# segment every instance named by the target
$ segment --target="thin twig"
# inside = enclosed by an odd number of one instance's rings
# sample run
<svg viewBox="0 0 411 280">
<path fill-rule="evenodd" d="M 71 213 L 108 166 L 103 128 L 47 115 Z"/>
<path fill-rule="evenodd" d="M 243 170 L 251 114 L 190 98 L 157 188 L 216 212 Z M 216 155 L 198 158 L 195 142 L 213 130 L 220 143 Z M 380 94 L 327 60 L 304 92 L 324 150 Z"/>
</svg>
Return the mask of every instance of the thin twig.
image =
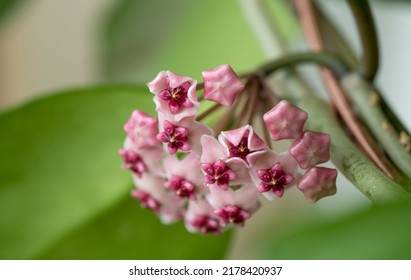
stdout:
<svg viewBox="0 0 411 280">
<path fill-rule="evenodd" d="M 394 175 L 393 167 L 388 162 L 388 160 L 382 160 L 386 157 L 374 147 L 376 147 L 375 140 L 369 136 L 359 124 L 359 122 L 355 117 L 350 109 L 350 105 L 338 81 L 329 69 L 322 68 L 320 71 L 331 98 L 333 102 L 345 123 L 359 144 L 375 164 L 388 176 L 393 179 Z M 294 2 L 298 11 L 304 32 L 310 47 L 314 51 L 322 51 L 324 48 L 318 29 L 311 1 L 309 0 L 298 0 Z M 374 145 L 369 144 L 374 142 Z"/>
<path fill-rule="evenodd" d="M 362 62 L 359 69 L 361 75 L 363 75 L 367 79 L 371 81 L 375 78 L 378 69 L 379 61 L 379 50 L 378 45 L 377 34 L 371 10 L 367 0 L 348 0 L 348 2 L 356 22 L 358 29 L 359 36 L 361 41 L 363 53 Z"/>
<path fill-rule="evenodd" d="M 259 76 L 259 81 L 262 88 L 261 91 L 260 96 L 266 100 L 269 99 L 269 101 L 273 107 L 278 104 L 279 101 L 276 96 L 274 92 L 268 84 L 264 76 Z"/>
<path fill-rule="evenodd" d="M 260 86 L 258 78 L 255 78 L 251 80 L 250 90 L 250 94 L 252 94 L 252 96 L 248 105 L 249 106 L 247 112 L 245 119 L 247 120 L 247 124 L 248 124 L 252 125 L 256 109 L 256 105 L 258 100 L 259 94 Z"/>
<path fill-rule="evenodd" d="M 236 121 L 235 119 L 234 127 L 240 127 L 245 117 L 249 107 L 249 103 L 251 99 L 252 95 L 249 91 L 250 87 L 250 83 L 248 82 L 245 87 L 241 95 L 243 104 L 239 110 L 239 112 L 236 116 Z"/>
<path fill-rule="evenodd" d="M 220 119 L 218 122 L 217 121 L 213 127 L 214 132 L 214 136 L 216 136 L 217 137 L 221 132 L 221 131 L 229 129 L 227 126 L 228 124 L 231 120 L 234 114 L 236 108 L 239 102 L 239 98 L 237 96 L 237 98 L 233 104 L 232 105 Z"/>
<path fill-rule="evenodd" d="M 200 121 L 215 111 L 223 107 L 222 106 L 222 105 L 217 103 L 217 104 L 214 105 L 208 109 L 198 116 L 197 116 L 196 120 L 199 121 Z"/>
<path fill-rule="evenodd" d="M 265 107 L 267 104 L 264 99 L 260 99 L 260 101 L 258 104 L 260 114 L 259 115 L 259 119 L 261 123 L 263 134 L 263 136 L 270 149 L 272 149 L 272 143 L 268 129 L 267 125 L 266 125 L 262 116 L 264 115 Z"/>
<path fill-rule="evenodd" d="M 330 50 L 340 55 L 344 60 L 350 67 L 355 69 L 358 65 L 358 61 L 351 47 L 342 35 L 341 33 L 317 4 L 314 1 L 312 4 L 315 15 L 318 21 L 318 25 L 320 34 L 323 39 L 323 43 L 325 47 L 325 49 Z"/>
</svg>

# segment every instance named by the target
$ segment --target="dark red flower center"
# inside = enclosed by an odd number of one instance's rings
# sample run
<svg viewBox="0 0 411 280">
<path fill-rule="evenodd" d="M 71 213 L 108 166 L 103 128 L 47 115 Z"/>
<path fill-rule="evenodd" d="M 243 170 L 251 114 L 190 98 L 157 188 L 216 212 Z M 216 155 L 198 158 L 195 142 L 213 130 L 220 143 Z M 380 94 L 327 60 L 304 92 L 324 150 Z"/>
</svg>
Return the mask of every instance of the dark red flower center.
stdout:
<svg viewBox="0 0 411 280">
<path fill-rule="evenodd" d="M 167 88 L 161 91 L 158 95 L 159 98 L 163 100 L 167 101 L 170 103 L 168 104 L 171 114 L 175 114 L 179 111 L 182 106 L 186 107 L 190 107 L 192 104 L 188 100 L 188 89 L 190 88 L 191 84 L 190 82 L 186 82 L 175 88 L 170 88 L 169 84 L 167 79 Z"/>
<path fill-rule="evenodd" d="M 146 170 L 145 164 L 144 163 L 139 155 L 133 151 L 122 149 L 118 153 L 123 157 L 124 161 L 124 168 L 128 169 L 132 171 L 139 177 L 143 176 L 142 175 Z"/>
</svg>

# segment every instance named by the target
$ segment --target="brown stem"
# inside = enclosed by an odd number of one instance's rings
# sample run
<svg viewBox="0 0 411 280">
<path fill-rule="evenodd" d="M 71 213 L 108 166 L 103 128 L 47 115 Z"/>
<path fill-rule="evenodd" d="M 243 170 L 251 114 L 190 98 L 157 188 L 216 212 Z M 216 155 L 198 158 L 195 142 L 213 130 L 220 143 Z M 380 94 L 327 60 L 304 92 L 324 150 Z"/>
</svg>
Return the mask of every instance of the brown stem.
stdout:
<svg viewBox="0 0 411 280">
<path fill-rule="evenodd" d="M 248 124 L 252 125 L 256 109 L 256 105 L 258 100 L 260 87 L 259 80 L 258 78 L 255 78 L 251 80 L 250 90 L 250 94 L 253 96 L 250 99 L 250 103 L 248 104 L 248 108 L 246 116 L 247 124 Z"/>
<path fill-rule="evenodd" d="M 236 119 L 234 125 L 235 128 L 240 127 L 247 113 L 252 95 L 250 91 L 250 82 L 248 82 L 245 87 L 242 93 L 239 97 L 242 97 L 242 100 L 241 100 L 243 103 L 239 111 L 239 114 L 237 114 Z M 246 95 L 246 96 L 243 95 L 247 94 Z"/>
<path fill-rule="evenodd" d="M 199 121 L 200 121 L 215 111 L 222 107 L 222 105 L 217 103 L 217 104 L 214 105 L 208 109 L 198 116 L 197 116 L 196 120 Z"/>
<path fill-rule="evenodd" d="M 325 68 L 321 68 L 320 71 L 321 75 L 330 95 L 331 99 L 346 125 L 352 133 L 354 137 L 362 148 L 375 164 L 386 174 L 393 179 L 393 172 L 391 171 L 393 168 L 383 154 L 376 149 L 376 144 L 373 138 L 362 128 L 350 109 L 351 107 L 336 77 L 332 73 L 331 71 Z M 323 51 L 324 47 L 316 21 L 312 4 L 310 0 L 295 0 L 294 2 L 306 37 L 311 50 L 316 51 Z"/>
<path fill-rule="evenodd" d="M 227 125 L 228 125 L 234 114 L 236 108 L 239 102 L 237 98 L 236 100 L 232 105 L 221 118 L 213 127 L 214 132 L 214 136 L 217 137 L 221 132 L 222 131 L 228 129 Z"/>
<path fill-rule="evenodd" d="M 273 107 L 278 104 L 279 101 L 276 96 L 274 92 L 268 84 L 265 78 L 266 77 L 260 76 L 259 77 L 260 84 L 262 88 L 261 90 L 260 96 L 266 100 L 268 99 L 268 100 L 271 104 Z"/>
<path fill-rule="evenodd" d="M 258 104 L 260 114 L 259 115 L 259 119 L 261 123 L 263 135 L 265 141 L 268 145 L 271 150 L 272 148 L 272 142 L 271 140 L 269 131 L 267 126 L 264 121 L 263 117 L 262 117 L 265 112 L 265 108 L 267 104 L 265 101 L 264 97 L 263 99 L 260 99 L 260 101 Z"/>
</svg>

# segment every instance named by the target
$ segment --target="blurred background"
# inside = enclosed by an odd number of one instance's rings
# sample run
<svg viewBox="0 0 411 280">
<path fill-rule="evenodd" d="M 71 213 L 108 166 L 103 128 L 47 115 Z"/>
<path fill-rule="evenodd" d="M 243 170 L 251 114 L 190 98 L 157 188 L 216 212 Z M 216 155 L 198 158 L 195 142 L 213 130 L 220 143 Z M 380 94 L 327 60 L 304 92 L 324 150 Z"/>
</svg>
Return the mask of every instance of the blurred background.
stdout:
<svg viewBox="0 0 411 280">
<path fill-rule="evenodd" d="M 201 71 L 228 62 L 238 72 L 252 69 L 273 56 L 270 50 L 270 42 L 264 41 L 264 36 L 255 30 L 256 15 L 250 12 L 250 3 L 257 0 L 220 1 L 158 0 L 143 1 L 135 0 L 58 0 L 4 1 L 0 2 L 0 37 L 0 109 L 8 109 L 38 97 L 52 94 L 67 89 L 84 88 L 102 84 L 143 84 L 150 80 L 161 70 L 169 70 L 200 79 Z M 367 199 L 340 175 L 338 179 L 338 195 L 325 199 L 314 205 L 308 205 L 302 195 L 295 190 L 291 190 L 286 198 L 272 203 L 264 202 L 262 209 L 255 218 L 247 222 L 246 227 L 235 232 L 226 258 L 261 258 L 268 255 L 261 252 L 272 232 L 285 232 L 289 229 L 299 227 L 314 220 L 325 222 L 349 217 L 354 213 L 372 207 Z M 411 101 L 408 77 L 411 72 L 411 57 L 408 53 L 411 48 L 411 37 L 409 31 L 411 24 L 411 4 L 403 1 L 370 1 L 375 16 L 382 56 L 377 83 L 394 109 L 407 125 L 411 125 Z M 292 13 L 281 0 L 274 5 L 266 4 L 270 9 L 266 11 L 281 28 L 284 36 L 293 50 L 305 47 L 301 32 Z M 318 1 L 324 9 L 342 30 L 359 54 L 359 44 L 354 23 L 344 1 Z"/>
</svg>

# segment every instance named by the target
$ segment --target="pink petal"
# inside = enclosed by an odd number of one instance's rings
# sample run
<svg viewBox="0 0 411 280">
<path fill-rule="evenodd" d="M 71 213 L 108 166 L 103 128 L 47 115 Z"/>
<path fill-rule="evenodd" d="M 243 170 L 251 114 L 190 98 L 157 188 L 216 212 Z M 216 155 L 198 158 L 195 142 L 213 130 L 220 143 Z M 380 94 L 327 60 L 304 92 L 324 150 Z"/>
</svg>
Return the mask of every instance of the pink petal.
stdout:
<svg viewBox="0 0 411 280">
<path fill-rule="evenodd" d="M 151 93 L 157 94 L 161 92 L 162 90 L 167 89 L 168 85 L 167 84 L 167 73 L 166 71 L 163 71 L 159 72 L 155 79 L 147 84 L 148 87 Z"/>
<path fill-rule="evenodd" d="M 215 138 L 211 136 L 206 134 L 207 135 L 202 135 L 200 139 L 202 148 L 201 161 L 204 162 L 214 162 L 221 159 L 226 159 L 228 155 L 227 154 L 225 149 L 223 145 L 219 142 Z"/>
</svg>

